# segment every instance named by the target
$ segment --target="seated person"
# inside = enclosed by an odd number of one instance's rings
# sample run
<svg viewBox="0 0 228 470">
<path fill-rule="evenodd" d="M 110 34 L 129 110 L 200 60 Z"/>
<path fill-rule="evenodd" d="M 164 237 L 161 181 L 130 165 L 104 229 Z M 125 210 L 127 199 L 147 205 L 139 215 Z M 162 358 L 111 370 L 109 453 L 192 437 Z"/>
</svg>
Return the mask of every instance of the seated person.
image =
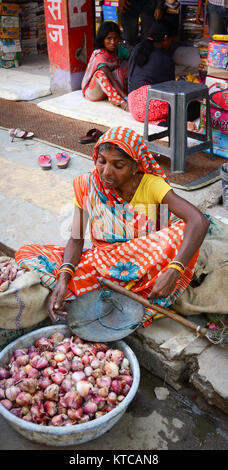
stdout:
<svg viewBox="0 0 228 470">
<path fill-rule="evenodd" d="M 120 45 L 121 33 L 119 27 L 115 22 L 110 21 L 106 21 L 100 25 L 95 42 L 95 49 L 91 56 L 84 75 L 81 86 L 84 97 L 91 101 L 98 101 L 107 99 L 113 104 L 120 107 L 126 111 L 128 107 L 127 102 L 127 73 L 127 65 L 126 60 L 129 56 L 129 52 Z M 121 60 L 120 56 L 124 57 Z"/>
<path fill-rule="evenodd" d="M 50 314 L 55 321 L 57 315 L 66 314 L 65 301 L 100 288 L 97 277 L 101 276 L 116 282 L 123 287 L 132 282 L 132 291 L 165 307 L 172 305 L 182 294 L 192 279 L 200 247 L 209 228 L 209 220 L 196 208 L 173 192 L 164 173 L 147 148 L 141 136 L 134 131 L 123 127 L 108 129 L 100 138 L 94 148 L 93 158 L 95 166 L 94 170 L 90 173 L 79 176 L 74 180 L 75 208 L 71 236 L 66 247 L 51 245 L 27 245 L 20 248 L 14 257 L 19 265 L 25 263 L 32 270 L 37 271 L 40 275 L 41 283 L 52 291 L 50 302 Z M 84 229 L 88 220 L 90 224 L 92 247 L 84 250 Z M 171 223 L 169 216 L 170 211 L 180 219 L 177 223 Z M 144 320 L 144 327 L 151 323 L 147 315 Z"/>
</svg>

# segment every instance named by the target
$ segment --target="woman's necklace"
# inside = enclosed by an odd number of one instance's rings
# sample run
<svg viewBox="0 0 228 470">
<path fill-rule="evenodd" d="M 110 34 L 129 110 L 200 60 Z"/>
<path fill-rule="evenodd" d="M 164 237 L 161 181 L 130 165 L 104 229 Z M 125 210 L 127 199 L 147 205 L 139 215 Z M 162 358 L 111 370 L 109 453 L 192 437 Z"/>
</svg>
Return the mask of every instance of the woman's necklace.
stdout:
<svg viewBox="0 0 228 470">
<path fill-rule="evenodd" d="M 127 202 L 129 203 L 132 199 L 140 183 L 143 176 L 143 174 L 139 173 L 137 173 L 130 182 L 129 181 L 128 188 L 130 185 L 130 191 L 124 191 L 119 194 L 123 200 L 124 199 Z"/>
</svg>

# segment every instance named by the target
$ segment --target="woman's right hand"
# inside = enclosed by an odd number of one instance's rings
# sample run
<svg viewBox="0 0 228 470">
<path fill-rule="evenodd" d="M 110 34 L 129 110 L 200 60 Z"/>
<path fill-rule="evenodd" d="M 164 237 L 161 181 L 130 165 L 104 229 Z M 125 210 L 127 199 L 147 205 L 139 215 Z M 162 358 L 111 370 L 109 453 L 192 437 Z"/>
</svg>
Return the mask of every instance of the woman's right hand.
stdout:
<svg viewBox="0 0 228 470">
<path fill-rule="evenodd" d="M 60 278 L 58 281 L 56 286 L 51 295 L 49 305 L 49 312 L 51 316 L 54 321 L 58 321 L 56 315 L 67 315 L 67 311 L 64 311 L 65 304 L 64 300 L 67 290 L 68 282 L 66 279 Z"/>
</svg>

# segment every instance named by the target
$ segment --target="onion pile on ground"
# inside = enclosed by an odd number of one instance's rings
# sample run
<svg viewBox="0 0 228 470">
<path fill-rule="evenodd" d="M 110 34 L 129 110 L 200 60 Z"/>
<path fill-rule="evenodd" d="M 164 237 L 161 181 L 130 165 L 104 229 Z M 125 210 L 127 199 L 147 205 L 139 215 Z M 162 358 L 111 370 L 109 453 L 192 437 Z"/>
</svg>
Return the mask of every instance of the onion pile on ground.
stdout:
<svg viewBox="0 0 228 470">
<path fill-rule="evenodd" d="M 3 292 L 7 290 L 12 282 L 18 277 L 25 272 L 25 270 L 18 266 L 15 261 L 9 258 L 3 262 L 0 263 L 0 292 Z"/>
<path fill-rule="evenodd" d="M 12 413 L 23 420 L 37 424 L 59 426 L 81 424 L 100 417 L 112 410 L 123 400 L 130 390 L 133 379 L 128 360 L 121 350 L 110 349 L 107 344 L 86 342 L 77 336 L 67 338 L 61 333 L 54 333 L 49 338 L 43 337 L 38 338 L 33 345 L 26 349 L 16 349 L 9 363 L 4 367 L 0 368 L 0 403 Z"/>
</svg>

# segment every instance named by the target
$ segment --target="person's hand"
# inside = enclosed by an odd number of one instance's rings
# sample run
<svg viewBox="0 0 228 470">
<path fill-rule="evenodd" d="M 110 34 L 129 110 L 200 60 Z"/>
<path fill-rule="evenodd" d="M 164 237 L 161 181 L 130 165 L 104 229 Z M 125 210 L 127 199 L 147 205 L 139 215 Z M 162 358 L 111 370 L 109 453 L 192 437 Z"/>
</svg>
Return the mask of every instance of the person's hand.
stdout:
<svg viewBox="0 0 228 470">
<path fill-rule="evenodd" d="M 65 304 L 64 299 L 65 296 L 67 291 L 68 282 L 64 279 L 59 279 L 59 280 L 56 286 L 51 295 L 49 305 L 49 312 L 54 321 L 58 321 L 56 315 L 67 315 L 67 312 L 64 311 Z"/>
<path fill-rule="evenodd" d="M 149 297 L 150 298 L 165 298 L 169 296 L 174 290 L 177 282 L 180 276 L 181 275 L 179 271 L 175 269 L 167 269 L 167 271 L 163 274 L 157 278 L 154 284 L 153 289 Z"/>
<path fill-rule="evenodd" d="M 130 9 L 131 5 L 131 2 L 128 0 L 119 0 L 119 9 L 121 13 L 126 13 L 126 11 Z"/>
<path fill-rule="evenodd" d="M 154 18 L 156 21 L 161 19 L 163 15 L 163 10 L 159 9 L 155 9 L 154 12 Z"/>
</svg>

